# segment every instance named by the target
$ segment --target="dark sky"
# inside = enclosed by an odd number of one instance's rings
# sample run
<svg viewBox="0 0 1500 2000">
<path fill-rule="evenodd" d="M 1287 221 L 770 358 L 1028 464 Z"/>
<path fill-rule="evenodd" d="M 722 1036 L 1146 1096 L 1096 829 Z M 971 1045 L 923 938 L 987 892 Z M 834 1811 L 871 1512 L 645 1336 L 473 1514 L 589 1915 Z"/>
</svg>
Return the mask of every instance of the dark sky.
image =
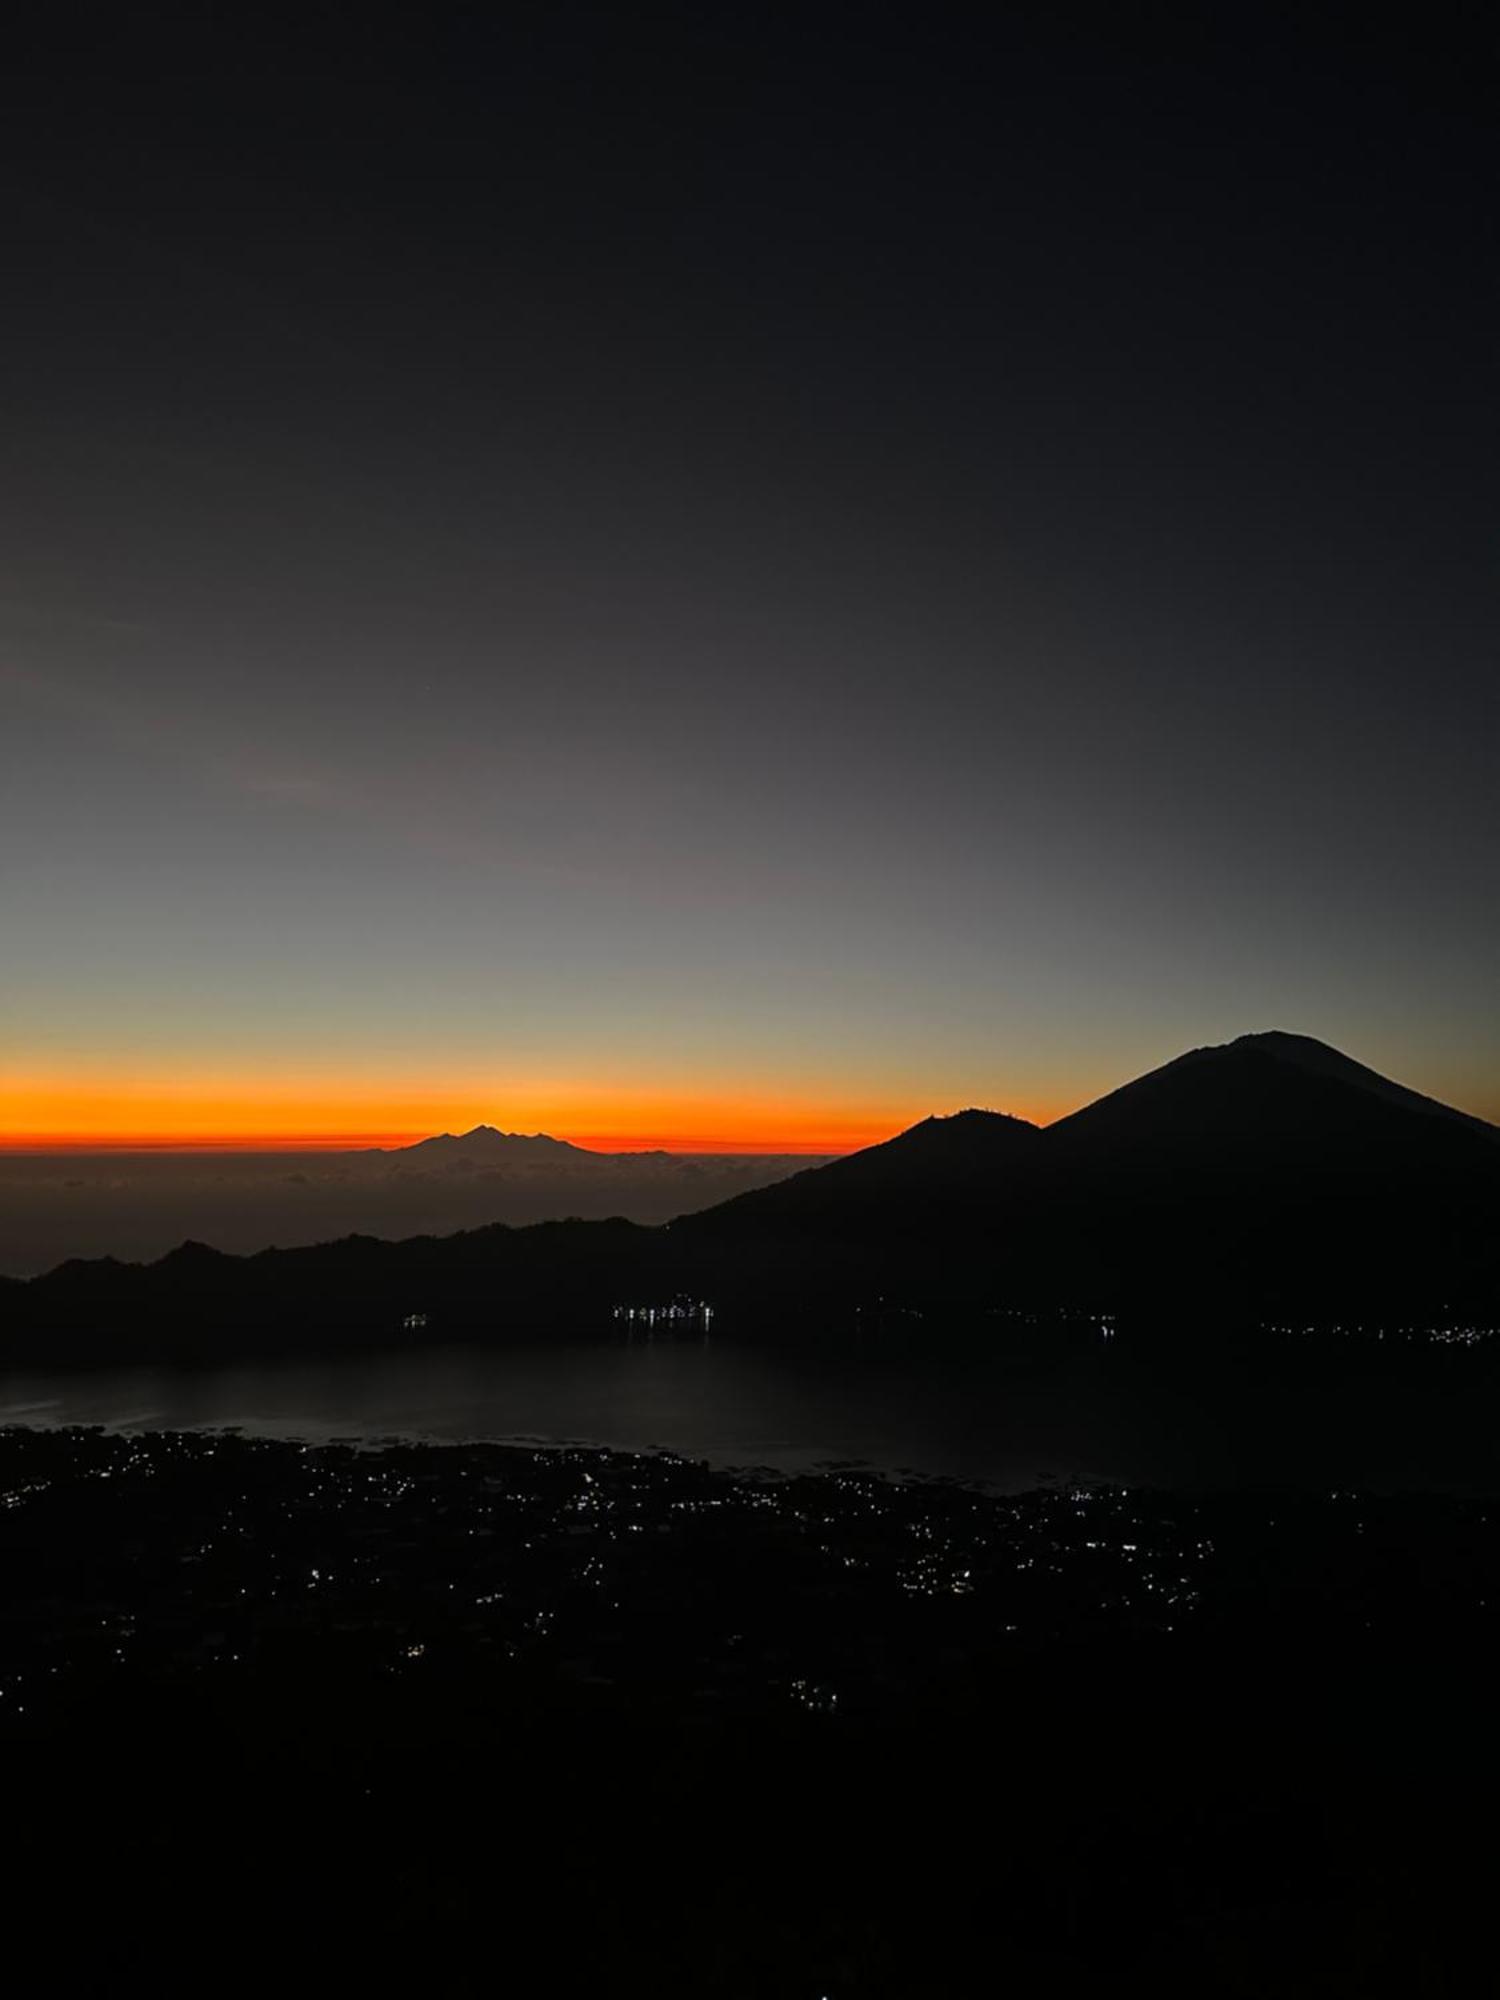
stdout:
<svg viewBox="0 0 1500 2000">
<path fill-rule="evenodd" d="M 0 464 L 0 1057 L 11 1132 L 412 1130 L 485 1118 L 591 1135 L 825 1141 L 968 1101 L 1053 1113 L 1186 1046 L 1272 1025 L 1318 1034 L 1418 1085 L 1500 1118 L 1494 41 L 1479 9 L 1469 34 L 1358 19 L 1325 36 L 1306 10 L 1081 13 L 578 8 L 289 16 L 118 13 L 109 35 L 54 7 L 22 20 L 0 79 L 5 296 Z"/>
</svg>

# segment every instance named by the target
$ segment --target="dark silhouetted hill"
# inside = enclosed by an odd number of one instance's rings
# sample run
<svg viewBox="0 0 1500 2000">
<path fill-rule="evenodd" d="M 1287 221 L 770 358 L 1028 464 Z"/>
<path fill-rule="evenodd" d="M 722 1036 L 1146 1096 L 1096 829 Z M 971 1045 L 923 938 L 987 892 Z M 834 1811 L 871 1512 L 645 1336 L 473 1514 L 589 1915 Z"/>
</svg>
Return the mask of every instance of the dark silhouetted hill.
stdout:
<svg viewBox="0 0 1500 2000">
<path fill-rule="evenodd" d="M 1042 1135 L 1039 1127 L 1005 1114 L 971 1108 L 946 1117 L 931 1117 L 885 1142 L 737 1197 L 677 1223 L 678 1231 L 728 1235 L 741 1229 L 863 1233 L 872 1221 L 901 1230 L 935 1215 L 956 1224 L 990 1209 L 1002 1189 L 1029 1168 Z"/>
<path fill-rule="evenodd" d="M 709 1298 L 738 1329 L 851 1328 L 871 1301 L 920 1302 L 923 1312 L 973 1314 L 992 1306 L 1082 1306 L 1162 1315 L 1212 1336 L 1215 1326 L 1288 1313 L 1392 1318 L 1448 1308 L 1500 1313 L 1500 1131 L 1387 1080 L 1318 1042 L 1269 1033 L 1191 1052 L 1045 1129 L 986 1110 L 929 1119 L 882 1144 L 651 1229 L 620 1220 L 493 1227 L 389 1242 L 367 1236 L 236 1259 L 190 1242 L 151 1266 L 75 1261 L 25 1285 L 0 1288 L 5 1353 L 24 1357 L 213 1352 L 607 1330 L 613 1306 L 687 1293 Z M 482 1131 L 447 1144 L 521 1143 Z"/>
<path fill-rule="evenodd" d="M 124 1264 L 112 1259 L 73 1260 L 48 1275 L 0 1292 L 0 1313 L 7 1295 L 19 1302 L 3 1327 L 6 1358 L 63 1359 L 99 1363 L 128 1357 L 196 1362 L 223 1354 L 271 1354 L 408 1345 L 449 1340 L 513 1340 L 544 1331 L 597 1332 L 608 1325 L 613 1303 L 630 1296 L 658 1263 L 665 1233 L 617 1219 L 599 1222 L 564 1221 L 513 1228 L 501 1224 L 448 1236 L 387 1241 L 367 1236 L 238 1257 L 190 1242 L 151 1264 Z"/>
<path fill-rule="evenodd" d="M 1046 1133 L 1047 1159 L 1038 1191 L 1043 1212 L 1073 1224 L 1040 1236 L 1055 1255 L 1073 1261 L 1092 1287 L 1136 1297 L 1213 1302 L 1227 1291 L 1270 1307 L 1313 1301 L 1379 1304 L 1455 1297 L 1472 1292 L 1494 1247 L 1500 1202 L 1500 1134 L 1491 1126 L 1420 1096 L 1308 1038 L 1273 1032 L 1189 1053 L 1053 1125 Z"/>
<path fill-rule="evenodd" d="M 1047 1128 L 1048 1143 L 1073 1157 L 1201 1156 L 1208 1151 L 1281 1167 L 1295 1157 L 1330 1163 L 1345 1161 L 1350 1148 L 1370 1141 L 1429 1159 L 1479 1157 L 1464 1150 L 1471 1143 L 1500 1144 L 1500 1129 L 1397 1084 L 1314 1039 L 1271 1031 L 1193 1051 L 1137 1079 Z"/>
<path fill-rule="evenodd" d="M 1390 1081 L 1311 1038 L 1273 1032 L 1191 1052 L 1043 1130 L 981 1111 L 926 1121 L 894 1141 L 673 1224 L 673 1234 L 704 1256 L 700 1282 L 708 1282 L 716 1262 L 752 1291 L 797 1284 L 803 1297 L 827 1297 L 854 1280 L 935 1300 L 1007 1297 L 1028 1303 L 1143 1304 L 1177 1311 L 1328 1306 L 1390 1309 L 1488 1295 L 1500 1236 L 1500 1131 Z"/>
<path fill-rule="evenodd" d="M 906 1283 L 920 1271 L 929 1290 L 955 1272 L 969 1272 L 977 1248 L 1008 1241 L 1010 1206 L 1029 1184 L 1043 1135 L 1038 1127 L 1004 1114 L 971 1108 L 945 1117 L 931 1117 L 890 1140 L 674 1222 L 670 1229 L 692 1288 L 706 1292 L 725 1287 L 764 1310 L 786 1297 L 835 1310 L 849 1295 Z"/>
</svg>

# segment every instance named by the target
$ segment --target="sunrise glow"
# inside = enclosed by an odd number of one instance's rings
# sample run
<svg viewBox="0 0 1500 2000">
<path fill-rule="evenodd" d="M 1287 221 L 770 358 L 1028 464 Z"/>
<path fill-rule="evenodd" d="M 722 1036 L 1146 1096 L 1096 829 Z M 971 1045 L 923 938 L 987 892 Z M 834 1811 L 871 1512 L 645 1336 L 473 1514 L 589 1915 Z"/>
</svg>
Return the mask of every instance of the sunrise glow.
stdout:
<svg viewBox="0 0 1500 2000">
<path fill-rule="evenodd" d="M 419 1082 L 394 1086 L 387 1078 L 364 1090 L 354 1078 L 328 1078 L 281 1085 L 254 1077 L 158 1075 L 125 1079 L 102 1075 L 82 1082 L 55 1076 L 7 1078 L 0 1092 L 0 1149 L 15 1151 L 136 1150 L 328 1150 L 404 1146 L 441 1132 L 462 1132 L 482 1123 L 521 1133 L 544 1132 L 593 1150 L 710 1153 L 834 1154 L 873 1144 L 935 1112 L 959 1108 L 942 1100 L 897 1096 L 871 1103 L 840 1103 L 787 1093 L 721 1090 L 693 1094 L 610 1085 L 513 1082 L 493 1088 Z M 1045 1123 L 1064 1106 L 1008 1104 L 996 1107 Z"/>
</svg>

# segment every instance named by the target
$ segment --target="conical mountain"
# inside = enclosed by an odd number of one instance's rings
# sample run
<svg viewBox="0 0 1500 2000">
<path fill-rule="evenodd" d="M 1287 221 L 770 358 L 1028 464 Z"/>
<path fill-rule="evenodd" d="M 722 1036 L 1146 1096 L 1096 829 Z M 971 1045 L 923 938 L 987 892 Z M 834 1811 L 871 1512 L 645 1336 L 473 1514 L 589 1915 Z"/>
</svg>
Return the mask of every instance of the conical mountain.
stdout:
<svg viewBox="0 0 1500 2000">
<path fill-rule="evenodd" d="M 1220 1307 L 1258 1302 L 1266 1307 L 1320 1302 L 1388 1317 L 1414 1304 L 1467 1295 L 1479 1281 L 1500 1217 L 1500 1132 L 1422 1096 L 1310 1038 L 1271 1032 L 1191 1052 L 1059 1122 L 1046 1132 L 1047 1169 L 1038 1186 L 1040 1232 L 1099 1292 Z M 1064 1234 L 1055 1225 L 1063 1213 L 1073 1220 Z"/>
<path fill-rule="evenodd" d="M 672 1225 L 688 1245 L 732 1252 L 736 1281 L 758 1266 L 827 1293 L 865 1281 L 962 1295 L 1199 1304 L 1210 1310 L 1322 1301 L 1393 1312 L 1405 1302 L 1469 1296 L 1493 1267 L 1500 1233 L 1500 1131 L 1401 1086 L 1312 1038 L 1270 1032 L 1190 1052 L 1045 1129 L 983 1111 L 926 1121 L 887 1143 Z"/>
<path fill-rule="evenodd" d="M 1075 1161 L 1169 1161 L 1286 1169 L 1372 1162 L 1371 1146 L 1383 1170 L 1441 1163 L 1481 1162 L 1500 1139 L 1499 1129 L 1402 1086 L 1311 1037 L 1273 1032 L 1244 1036 L 1229 1044 L 1195 1050 L 1133 1081 L 1046 1129 L 1049 1150 Z"/>
</svg>

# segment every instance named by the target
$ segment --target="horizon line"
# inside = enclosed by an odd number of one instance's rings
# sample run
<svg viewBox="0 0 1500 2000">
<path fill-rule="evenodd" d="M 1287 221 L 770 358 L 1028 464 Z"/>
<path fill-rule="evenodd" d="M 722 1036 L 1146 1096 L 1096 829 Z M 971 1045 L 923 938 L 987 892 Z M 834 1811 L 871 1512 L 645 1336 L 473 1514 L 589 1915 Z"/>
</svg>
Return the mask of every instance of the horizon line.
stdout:
<svg viewBox="0 0 1500 2000">
<path fill-rule="evenodd" d="M 148 1136 L 126 1134 L 95 1138 L 46 1134 L 0 1135 L 0 1155 L 206 1154 L 210 1155 L 296 1153 L 399 1152 L 442 1137 L 462 1137 L 467 1135 L 417 1130 L 404 1133 L 350 1134 L 272 1134 Z M 718 1154 L 763 1157 L 841 1156 L 896 1134 L 882 1129 L 879 1136 L 851 1143 L 847 1137 L 818 1140 L 790 1138 L 772 1143 L 765 1140 L 688 1135 L 587 1135 L 575 1138 L 563 1133 L 504 1134 L 511 1137 L 550 1138 L 598 1156 L 634 1156 L 661 1151 L 679 1156 Z"/>
</svg>

